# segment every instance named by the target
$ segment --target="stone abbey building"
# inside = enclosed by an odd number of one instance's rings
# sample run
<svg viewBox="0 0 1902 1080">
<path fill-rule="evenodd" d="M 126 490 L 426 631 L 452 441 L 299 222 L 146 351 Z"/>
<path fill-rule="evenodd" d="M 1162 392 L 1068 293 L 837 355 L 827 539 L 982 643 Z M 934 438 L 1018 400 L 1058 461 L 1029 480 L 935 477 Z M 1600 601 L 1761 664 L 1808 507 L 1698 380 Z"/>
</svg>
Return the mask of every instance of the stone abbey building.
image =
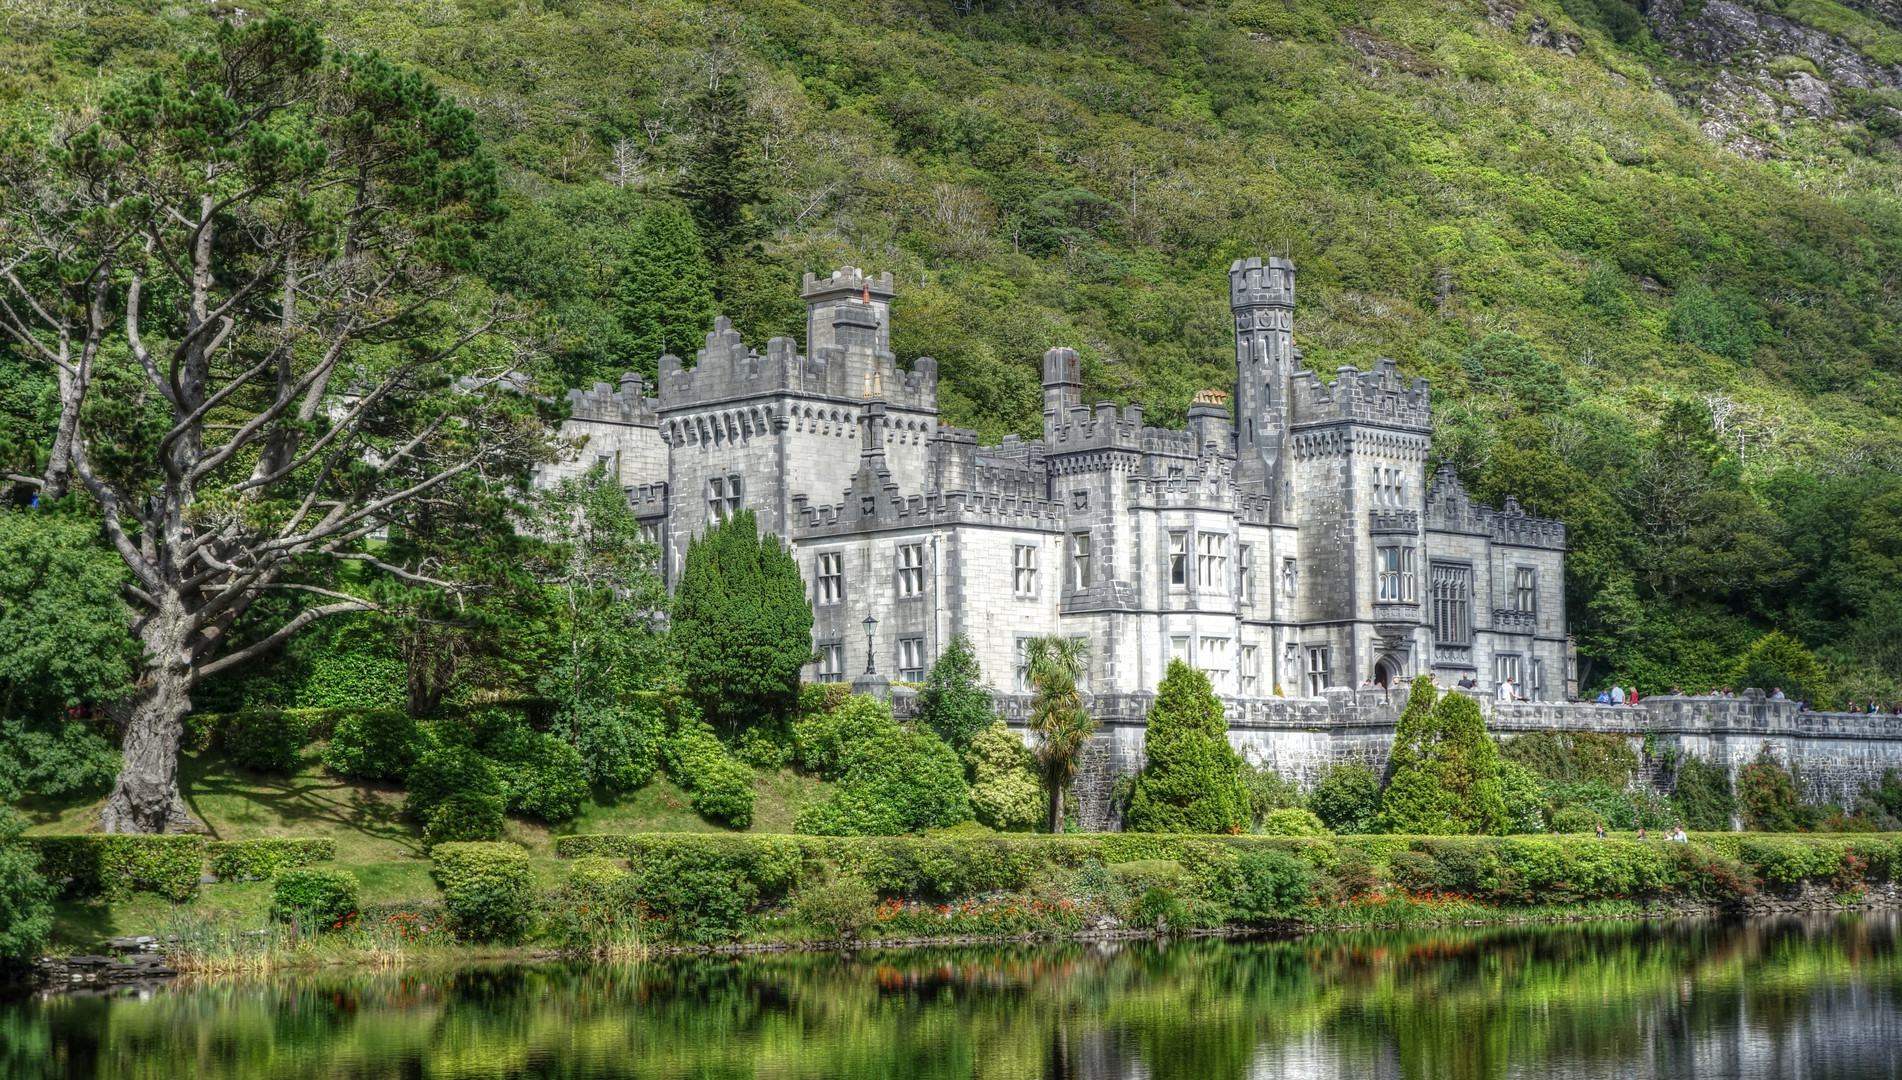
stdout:
<svg viewBox="0 0 1902 1080">
<path fill-rule="evenodd" d="M 1368 371 L 1342 367 L 1331 384 L 1303 365 L 1292 336 L 1296 270 L 1286 259 L 1249 259 L 1230 267 L 1236 370 L 1232 415 L 1225 392 L 1199 392 L 1183 431 L 1144 425 L 1142 406 L 1083 401 L 1077 354 L 1065 348 L 1045 353 L 1043 438 L 979 447 L 973 433 L 939 423 L 937 362 L 920 356 L 904 371 L 889 348 L 893 279 L 844 268 L 827 278 L 805 277 L 808 354 L 783 337 L 754 352 L 722 318 L 691 365 L 662 356 L 654 387 L 635 375 L 570 393 L 573 409 L 563 434 L 582 443 L 579 459 L 546 468 L 543 482 L 601 463 L 622 484 L 648 533 L 662 545 L 668 580 L 677 580 L 690 538 L 743 507 L 792 545 L 815 611 L 813 681 L 851 680 L 869 665 L 896 681 L 920 680 L 953 634 L 968 634 L 999 691 L 1021 693 L 1020 642 L 1048 633 L 1089 638 L 1088 690 L 1099 697 L 1153 692 L 1172 656 L 1202 667 L 1230 699 L 1317 698 L 1328 688 L 1390 685 L 1431 670 L 1447 686 L 1471 676 L 1485 693 L 1509 678 L 1521 698 L 1562 701 L 1573 689 L 1562 585 L 1565 526 L 1525 515 L 1510 499 L 1500 510 L 1474 505 L 1450 470 L 1426 476 L 1430 434 L 1428 382 L 1402 379 L 1387 359 Z"/>
</svg>

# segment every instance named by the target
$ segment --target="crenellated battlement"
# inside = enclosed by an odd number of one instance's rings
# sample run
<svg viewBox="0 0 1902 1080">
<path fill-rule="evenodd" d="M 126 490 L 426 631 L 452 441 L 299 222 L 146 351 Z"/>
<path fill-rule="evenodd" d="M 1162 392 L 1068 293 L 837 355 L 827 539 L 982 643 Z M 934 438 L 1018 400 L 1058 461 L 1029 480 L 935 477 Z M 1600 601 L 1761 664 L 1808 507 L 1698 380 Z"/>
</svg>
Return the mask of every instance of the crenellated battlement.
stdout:
<svg viewBox="0 0 1902 1080">
<path fill-rule="evenodd" d="M 628 371 L 619 378 L 619 389 L 605 382 L 596 382 L 591 389 L 570 389 L 566 396 L 570 404 L 570 416 L 573 420 L 658 427 L 659 398 L 645 396 L 645 383 L 640 375 Z"/>
<path fill-rule="evenodd" d="M 747 398 L 785 394 L 842 401 L 882 399 L 899 409 L 936 413 L 939 365 L 932 357 L 917 357 L 910 371 L 901 370 L 891 353 L 828 344 L 813 358 L 798 354 L 792 338 L 771 338 L 764 356 L 746 346 L 725 316 L 718 317 L 691 369 L 671 353 L 660 359 L 656 413 L 703 407 Z"/>
<path fill-rule="evenodd" d="M 1056 418 L 1058 422 L 1047 430 L 1048 452 L 1053 455 L 1075 453 L 1117 448 L 1140 450 L 1144 432 L 1157 429 L 1145 429 L 1142 424 L 1143 405 L 1133 402 L 1119 412 L 1112 401 L 1098 401 L 1093 410 L 1078 403 Z"/>
<path fill-rule="evenodd" d="M 1425 499 L 1426 528 L 1433 531 L 1483 536 L 1496 543 L 1563 550 L 1567 544 L 1564 522 L 1528 516 L 1511 496 L 1500 510 L 1473 503 L 1451 463 L 1442 465 L 1430 484 Z"/>
<path fill-rule="evenodd" d="M 1424 378 L 1404 379 L 1391 359 L 1381 358 L 1370 372 L 1346 365 L 1337 369 L 1337 380 L 1331 387 L 1322 382 L 1319 374 L 1305 367 L 1290 376 L 1291 423 L 1295 425 L 1351 421 L 1431 430 L 1429 382 Z"/>
<path fill-rule="evenodd" d="M 793 539 L 810 541 L 835 536 L 844 537 L 870 530 L 956 523 L 1003 525 L 1020 530 L 1059 532 L 1064 528 L 1065 511 L 1060 501 L 1011 493 L 964 491 L 901 494 L 888 491 L 865 500 L 855 493 L 852 499 L 840 503 L 812 505 L 807 495 L 793 495 Z"/>
<path fill-rule="evenodd" d="M 1265 262 L 1258 256 L 1232 262 L 1229 274 L 1231 281 L 1231 308 L 1236 309 L 1263 306 L 1293 307 L 1295 303 L 1295 267 L 1291 261 L 1280 257 L 1271 257 Z"/>
</svg>

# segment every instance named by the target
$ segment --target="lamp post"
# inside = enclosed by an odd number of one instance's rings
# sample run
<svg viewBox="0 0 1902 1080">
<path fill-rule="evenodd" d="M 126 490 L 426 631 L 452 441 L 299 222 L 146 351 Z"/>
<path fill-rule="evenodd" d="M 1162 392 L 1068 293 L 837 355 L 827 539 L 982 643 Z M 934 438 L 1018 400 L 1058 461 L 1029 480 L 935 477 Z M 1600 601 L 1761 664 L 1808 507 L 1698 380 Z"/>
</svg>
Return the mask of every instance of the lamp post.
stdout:
<svg viewBox="0 0 1902 1080">
<path fill-rule="evenodd" d="M 854 694 L 865 694 L 881 700 L 890 700 L 891 690 L 889 680 L 875 672 L 875 632 L 878 619 L 868 614 L 861 623 L 865 631 L 867 643 L 867 665 L 864 673 L 851 681 Z"/>
<path fill-rule="evenodd" d="M 869 613 L 862 622 L 866 635 L 868 660 L 865 675 L 876 675 L 875 668 L 874 637 L 878 620 Z"/>
</svg>

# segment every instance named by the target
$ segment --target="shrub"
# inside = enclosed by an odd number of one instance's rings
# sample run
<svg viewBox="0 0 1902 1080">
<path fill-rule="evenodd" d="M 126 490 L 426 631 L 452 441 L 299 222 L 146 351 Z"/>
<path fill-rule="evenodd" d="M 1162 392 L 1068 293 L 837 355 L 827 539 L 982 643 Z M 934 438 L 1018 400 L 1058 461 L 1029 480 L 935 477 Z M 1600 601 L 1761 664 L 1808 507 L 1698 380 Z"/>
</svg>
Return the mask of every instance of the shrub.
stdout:
<svg viewBox="0 0 1902 1080">
<path fill-rule="evenodd" d="M 1779 631 L 1772 631 L 1755 641 L 1738 660 L 1729 673 L 1729 680 L 1733 686 L 1761 688 L 1766 694 L 1780 688 L 1790 700 L 1808 701 L 1815 709 L 1828 709 L 1831 705 L 1828 678 L 1822 665 L 1811 652 L 1795 639 Z"/>
<path fill-rule="evenodd" d="M 882 726 L 845 744 L 837 756 L 838 786 L 824 802 L 801 809 L 795 820 L 795 831 L 820 835 L 892 835 L 952 825 L 972 818 L 963 764 L 949 745 L 932 732 L 901 726 L 887 719 Z"/>
<path fill-rule="evenodd" d="M 315 838 L 267 838 L 233 841 L 213 841 L 207 844 L 210 873 L 222 880 L 271 879 L 284 871 L 335 858 L 335 840 Z"/>
<path fill-rule="evenodd" d="M 630 792 L 647 783 L 658 766 L 665 733 L 664 718 L 660 709 L 652 703 L 643 701 L 631 706 L 589 704 L 577 706 L 558 721 L 572 731 L 574 744 L 585 763 L 588 778 L 615 792 Z"/>
<path fill-rule="evenodd" d="M 1571 805 L 1555 810 L 1552 815 L 1551 831 L 1556 834 L 1574 834 L 1593 833 L 1597 827 L 1607 825 L 1605 817 L 1587 805 Z"/>
<path fill-rule="evenodd" d="M 1407 705 L 1398 723 L 1389 767 L 1392 778 L 1383 795 L 1383 815 L 1389 831 L 1427 834 L 1504 833 L 1506 818 L 1497 753 L 1487 732 L 1477 703 L 1465 694 L 1451 691 L 1434 703 L 1437 692 L 1427 675 L 1414 681 Z"/>
<path fill-rule="evenodd" d="M 63 883 L 62 896 L 75 897 L 101 896 L 111 900 L 124 899 L 136 891 L 152 892 L 174 901 L 184 902 L 197 894 L 205 858 L 206 840 L 198 835 L 168 835 L 95 834 L 78 836 L 44 836 L 22 837 L 17 841 L 39 852 L 42 873 L 53 883 Z"/>
<path fill-rule="evenodd" d="M 453 842 L 439 845 L 432 850 L 436 875 L 444 890 L 444 904 L 451 926 L 459 936 L 475 941 L 514 941 L 525 935 L 532 921 L 536 900 L 527 851 L 511 843 Z"/>
<path fill-rule="evenodd" d="M 18 813 L 6 807 L 0 807 L 0 960 L 29 958 L 38 954 L 44 947 L 52 928 L 52 902 L 55 892 L 53 884 L 40 872 L 38 856 L 32 848 L 15 840 L 27 823 Z"/>
<path fill-rule="evenodd" d="M 1671 803 L 1686 828 L 1707 831 L 1729 831 L 1736 808 L 1736 802 L 1729 774 L 1725 769 L 1695 757 L 1687 757 L 1678 767 Z"/>
<path fill-rule="evenodd" d="M 430 808 L 425 823 L 423 843 L 427 851 L 443 843 L 493 841 L 501 839 L 505 825 L 501 802 L 497 798 L 467 793 L 455 793 Z"/>
<path fill-rule="evenodd" d="M 1307 867 L 1298 859 L 1285 852 L 1270 849 L 1247 852 L 1239 858 L 1237 867 L 1240 879 L 1234 902 L 1235 911 L 1245 919 L 1255 921 L 1292 917 L 1304 904 L 1309 896 L 1311 881 Z"/>
<path fill-rule="evenodd" d="M 1375 831 L 1378 823 L 1380 796 L 1380 778 L 1367 766 L 1356 763 L 1333 764 L 1322 771 L 1308 799 L 1308 808 L 1332 831 L 1339 834 L 1357 834 Z"/>
<path fill-rule="evenodd" d="M 1106 867 L 1110 877 L 1134 893 L 1139 894 L 1156 888 L 1179 889 L 1185 882 L 1187 874 L 1181 862 L 1173 859 L 1143 859 L 1111 864 Z"/>
<path fill-rule="evenodd" d="M 1545 789 L 1538 773 L 1517 761 L 1501 760 L 1500 767 L 1502 800 L 1506 809 L 1507 832 L 1513 834 L 1537 834 L 1545 831 Z"/>
<path fill-rule="evenodd" d="M 1327 830 L 1321 820 L 1310 811 L 1298 808 L 1286 808 L 1271 811 L 1264 815 L 1256 831 L 1264 835 L 1310 836 L 1326 834 Z"/>
<path fill-rule="evenodd" d="M 571 745 L 552 735 L 530 732 L 526 737 L 512 744 L 496 760 L 496 769 L 502 790 L 505 808 L 551 823 L 567 822 L 577 816 L 587 795 L 587 766 L 580 753 Z"/>
<path fill-rule="evenodd" d="M 220 740 L 231 760 L 244 768 L 271 774 L 289 774 L 297 771 L 303 746 L 310 740 L 306 720 L 297 713 L 276 709 L 253 709 L 242 711 L 225 719 L 220 726 Z"/>
<path fill-rule="evenodd" d="M 1131 907 L 1127 921 L 1134 926 L 1153 926 L 1158 933 L 1186 926 L 1189 920 L 1187 908 L 1182 899 L 1174 890 L 1163 887 L 1156 887 L 1143 892 Z"/>
<path fill-rule="evenodd" d="M 664 934 L 680 941 L 707 944 L 734 939 L 744 932 L 757 905 L 784 895 L 798 878 L 800 863 L 796 849 L 788 850 L 779 843 L 751 844 L 740 837 L 714 837 L 712 842 L 655 845 L 631 861 L 634 873 L 633 894 L 649 911 Z"/>
<path fill-rule="evenodd" d="M 1307 809 L 1307 801 L 1296 782 L 1284 778 L 1272 769 L 1255 765 L 1243 759 L 1241 767 L 1244 790 L 1247 792 L 1252 823 L 1259 825 L 1269 812 L 1293 808 Z"/>
<path fill-rule="evenodd" d="M 688 789 L 693 809 L 709 820 L 737 829 L 746 829 L 751 823 L 755 795 L 752 769 L 729 756 L 709 726 L 697 721 L 683 725 L 670 742 L 669 755 L 673 762 L 672 773 L 677 782 Z"/>
<path fill-rule="evenodd" d="M 982 683 L 979 665 L 969 639 L 964 634 L 956 634 L 932 666 L 926 683 L 917 697 L 916 719 L 961 754 L 965 753 L 979 734 L 989 728 L 996 719 L 992 694 Z"/>
<path fill-rule="evenodd" d="M 465 746 L 445 746 L 423 754 L 409 774 L 407 784 L 409 790 L 404 806 L 406 813 L 417 820 L 427 823 L 434 808 L 452 796 L 463 795 L 485 800 L 493 800 L 499 812 L 503 805 L 503 788 L 492 763 L 472 748 Z"/>
<path fill-rule="evenodd" d="M 340 775 L 362 779 L 399 780 L 407 776 L 422 755 L 434 747 L 434 741 L 427 730 L 402 710 L 376 709 L 347 712 L 336 721 L 322 757 L 327 768 Z"/>
<path fill-rule="evenodd" d="M 1034 758 L 1019 736 L 1009 730 L 1002 720 L 994 720 L 971 740 L 965 758 L 971 772 L 970 802 L 977 821 L 995 830 L 1026 832 L 1033 831 L 1042 817 L 1044 800 L 1034 763 Z"/>
<path fill-rule="evenodd" d="M 1800 809 L 1797 784 L 1792 772 L 1776 761 L 1766 742 L 1755 759 L 1739 769 L 1736 787 L 1736 800 L 1746 829 L 1771 832 L 1788 832 L 1797 829 Z"/>
<path fill-rule="evenodd" d="M 841 753 L 850 744 L 876 734 L 894 723 L 890 705 L 869 695 L 851 694 L 835 701 L 827 700 L 822 707 L 803 712 L 793 723 L 796 759 L 799 765 L 828 779 L 837 779 L 842 772 Z"/>
<path fill-rule="evenodd" d="M 1531 732 L 1501 740 L 1498 749 L 1502 762 L 1512 762 L 1530 769 L 1548 783 L 1569 784 L 1597 781 L 1616 789 L 1624 789 L 1640 764 L 1626 737 L 1620 734 L 1579 732 Z"/>
<path fill-rule="evenodd" d="M 359 909 L 358 882 L 354 875 L 346 871 L 324 868 L 285 869 L 278 875 L 274 884 L 271 918 L 280 922 L 296 922 L 323 930 L 341 930 L 355 922 Z"/>
<path fill-rule="evenodd" d="M 640 929 L 631 898 L 632 875 L 602 856 L 586 856 L 577 860 L 569 879 L 551 893 L 543 907 L 550 932 L 566 948 L 577 950 L 594 950 L 614 943 L 638 938 Z"/>
<path fill-rule="evenodd" d="M 777 536 L 761 534 L 754 512 L 745 509 L 691 541 L 673 601 L 670 638 L 680 662 L 682 681 L 706 718 L 729 729 L 790 710 L 798 698 L 800 669 L 812 659 L 812 613 L 798 565 Z"/>
<path fill-rule="evenodd" d="M 1251 819 L 1249 795 L 1242 782 L 1242 763 L 1227 741 L 1225 715 L 1205 673 L 1178 660 L 1172 660 L 1148 715 L 1145 736 L 1146 765 L 1136 779 L 1127 816 L 1130 828 L 1139 832 L 1189 832 L 1212 833 L 1240 831 Z"/>
<path fill-rule="evenodd" d="M 801 922 L 841 938 L 852 938 L 875 918 L 878 897 L 868 884 L 855 876 L 847 875 L 802 887 L 794 895 L 792 908 L 794 916 Z"/>
</svg>

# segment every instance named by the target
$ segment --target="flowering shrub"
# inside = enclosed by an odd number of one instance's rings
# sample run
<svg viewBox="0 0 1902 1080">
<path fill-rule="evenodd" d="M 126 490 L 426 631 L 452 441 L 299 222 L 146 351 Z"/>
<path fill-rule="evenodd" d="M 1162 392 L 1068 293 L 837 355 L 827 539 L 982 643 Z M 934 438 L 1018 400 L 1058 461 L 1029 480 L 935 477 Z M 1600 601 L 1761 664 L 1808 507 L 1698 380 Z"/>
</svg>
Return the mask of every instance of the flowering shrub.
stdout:
<svg viewBox="0 0 1902 1080">
<path fill-rule="evenodd" d="M 1086 916 L 1073 901 L 1013 898 L 973 898 L 950 904 L 933 905 L 893 898 L 878 905 L 870 925 L 863 932 L 864 936 L 890 938 L 942 936 L 995 936 L 1066 933 L 1082 930 Z"/>
<path fill-rule="evenodd" d="M 301 923 L 327 932 L 347 929 L 357 921 L 359 907 L 358 884 L 354 875 L 346 871 L 321 868 L 293 868 L 278 873 L 274 886 L 271 916 L 275 921 Z"/>
</svg>

